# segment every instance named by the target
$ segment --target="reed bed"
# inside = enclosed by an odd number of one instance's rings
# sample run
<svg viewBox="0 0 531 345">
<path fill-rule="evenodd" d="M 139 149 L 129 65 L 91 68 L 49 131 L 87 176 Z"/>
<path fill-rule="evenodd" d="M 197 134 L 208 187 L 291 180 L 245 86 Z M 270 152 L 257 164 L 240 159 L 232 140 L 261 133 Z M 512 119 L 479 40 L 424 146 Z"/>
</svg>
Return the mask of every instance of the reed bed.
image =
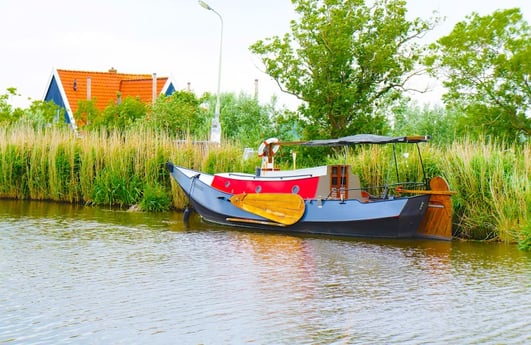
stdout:
<svg viewBox="0 0 531 345">
<path fill-rule="evenodd" d="M 530 227 L 531 223 L 531 146 L 527 144 L 523 146 L 509 145 L 502 143 L 479 143 L 468 141 L 454 143 L 439 159 L 439 163 L 449 182 L 458 193 L 454 198 L 454 207 L 460 237 L 479 239 L 495 239 L 507 242 L 525 242 L 531 239 Z"/>
<path fill-rule="evenodd" d="M 0 198 L 43 200 L 127 208 L 135 204 L 147 211 L 162 211 L 170 208 L 181 210 L 186 206 L 187 199 L 166 170 L 165 163 L 170 160 L 176 164 L 211 173 L 222 171 L 241 171 L 252 172 L 260 163 L 259 157 L 243 161 L 243 147 L 237 142 L 224 142 L 222 146 L 201 142 L 195 142 L 190 138 L 181 140 L 162 132 L 138 129 L 133 132 L 89 132 L 77 137 L 70 130 L 53 128 L 38 130 L 28 127 L 0 128 Z M 529 248 L 531 244 L 531 145 L 481 143 L 465 140 L 444 148 L 426 144 L 421 145 L 427 177 L 440 175 L 446 178 L 452 189 L 459 193 L 454 197 L 454 233 L 461 238 L 518 242 Z M 393 153 L 388 146 L 368 146 L 350 153 L 347 161 L 360 176 L 364 185 L 381 185 L 386 181 L 395 179 Z M 397 154 L 400 171 L 407 171 L 408 176 L 422 180 L 422 169 L 414 151 L 408 153 L 400 151 Z M 290 169 L 293 162 L 279 160 L 280 165 Z M 323 161 L 344 161 L 344 157 L 339 155 Z M 298 165 L 304 165 L 305 157 L 298 157 Z M 415 149 L 414 145 L 402 145 Z M 407 176 L 399 176 L 397 180 Z"/>
<path fill-rule="evenodd" d="M 137 129 L 134 133 L 104 132 L 90 132 L 77 136 L 69 130 L 51 129 L 38 130 L 22 127 L 0 129 L 0 198 L 43 200 L 115 207 L 129 207 L 133 205 L 152 205 L 143 209 L 150 210 L 165 210 L 171 207 L 181 209 L 187 204 L 181 191 L 171 179 L 165 167 L 166 161 L 172 161 L 176 164 L 213 172 L 217 169 L 239 170 L 244 169 L 243 159 L 234 159 L 240 156 L 241 149 L 233 143 L 227 143 L 222 146 L 188 140 L 179 140 L 164 133 Z M 153 206 L 153 198 L 160 201 Z M 151 200 L 145 200 L 148 195 Z"/>
</svg>

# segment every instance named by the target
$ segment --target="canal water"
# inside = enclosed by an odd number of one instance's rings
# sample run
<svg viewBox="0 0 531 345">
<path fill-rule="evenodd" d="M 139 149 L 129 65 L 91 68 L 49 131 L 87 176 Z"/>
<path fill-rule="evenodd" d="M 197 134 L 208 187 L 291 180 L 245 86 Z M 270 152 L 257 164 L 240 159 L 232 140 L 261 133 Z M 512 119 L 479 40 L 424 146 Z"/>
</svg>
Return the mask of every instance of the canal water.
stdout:
<svg viewBox="0 0 531 345">
<path fill-rule="evenodd" d="M 492 243 L 421 241 L 386 241 L 321 238 L 239 231 L 205 224 L 194 216 L 186 227 L 179 213 L 150 214 L 125 212 L 62 204 L 20 201 L 0 201 L 0 344 L 361 344 L 531 344 L 531 253 L 519 251 L 515 246 Z"/>
</svg>

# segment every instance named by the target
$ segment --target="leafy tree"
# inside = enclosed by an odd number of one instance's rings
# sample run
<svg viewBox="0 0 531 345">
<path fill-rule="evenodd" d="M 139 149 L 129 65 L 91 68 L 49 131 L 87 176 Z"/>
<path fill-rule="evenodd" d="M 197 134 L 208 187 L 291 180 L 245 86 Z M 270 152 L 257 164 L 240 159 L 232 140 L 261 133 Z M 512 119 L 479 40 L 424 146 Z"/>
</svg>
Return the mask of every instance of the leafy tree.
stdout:
<svg viewBox="0 0 531 345">
<path fill-rule="evenodd" d="M 59 107 L 52 101 L 48 101 L 36 100 L 38 101 L 33 101 L 28 109 L 24 110 L 24 114 L 21 116 L 20 120 L 28 123 L 36 127 L 52 126 L 52 124 L 56 126 L 65 126 L 64 115 L 64 110 Z"/>
<path fill-rule="evenodd" d="M 100 117 L 100 112 L 98 109 L 94 100 L 83 100 L 78 102 L 78 107 L 74 115 L 76 120 L 76 124 L 80 127 L 86 125 L 90 128 L 98 127 L 98 126 L 102 125 L 102 121 Z"/>
<path fill-rule="evenodd" d="M 239 141 L 246 145 L 254 146 L 262 141 L 267 137 L 272 135 L 273 129 L 271 115 L 271 108 L 259 104 L 258 100 L 244 93 L 240 93 L 237 97 L 235 94 L 226 94 L 222 95 L 221 102 L 222 106 L 221 113 L 221 124 L 224 137 L 234 139 Z"/>
<path fill-rule="evenodd" d="M 17 121 L 24 114 L 21 110 L 17 108 L 13 109 L 13 107 L 8 103 L 10 96 L 16 96 L 17 94 L 16 88 L 11 87 L 7 89 L 7 93 L 3 94 L 0 94 L 0 123 L 11 124 Z"/>
<path fill-rule="evenodd" d="M 293 140 L 298 137 L 297 114 L 283 108 L 278 108 L 276 97 L 272 97 L 269 103 L 265 104 L 260 104 L 256 98 L 243 92 L 237 95 L 233 93 L 225 93 L 220 96 L 221 106 L 220 117 L 222 130 L 222 134 L 225 138 L 238 141 L 246 146 L 253 147 L 258 145 L 265 139 L 271 137 L 278 137 L 285 141 Z M 214 115 L 212 110 L 215 109 L 216 96 L 209 94 L 205 94 L 202 98 L 208 110 L 208 114 L 211 119 Z M 210 131 L 211 122 L 207 121 L 207 130 Z"/>
<path fill-rule="evenodd" d="M 443 74 L 446 78 L 443 85 L 448 89 L 443 99 L 448 106 L 461 110 L 464 114 L 467 128 L 473 134 L 515 139 L 522 135 L 531 136 L 531 79 L 531 28 L 523 18 L 519 9 L 496 10 L 492 15 L 481 16 L 476 13 L 467 16 L 464 21 L 457 23 L 450 34 L 441 38 L 430 47 L 433 53 L 426 61 L 433 75 Z"/>
<path fill-rule="evenodd" d="M 461 131 L 462 125 L 460 121 L 461 116 L 455 111 L 444 109 L 443 107 L 426 105 L 422 107 L 409 103 L 404 103 L 394 110 L 395 118 L 393 133 L 398 136 L 405 135 L 430 135 L 433 142 L 441 144 L 449 144 L 453 142 L 457 136 L 465 134 Z"/>
<path fill-rule="evenodd" d="M 300 118 L 296 112 L 291 111 L 287 109 L 281 109 L 279 110 L 273 109 L 272 115 L 273 127 L 273 132 L 270 136 L 277 137 L 284 141 L 294 141 L 301 140 L 301 136 L 303 129 L 304 124 L 300 120 Z"/>
<path fill-rule="evenodd" d="M 184 137 L 190 135 L 197 137 L 206 135 L 205 129 L 206 117 L 206 112 L 200 107 L 201 101 L 196 97 L 194 93 L 187 91 L 177 91 L 168 97 L 163 95 L 158 98 L 154 106 L 148 121 L 158 129 L 165 130 L 175 134 L 180 137 Z"/>
<path fill-rule="evenodd" d="M 133 125 L 137 120 L 145 118 L 147 109 L 147 105 L 137 98 L 131 97 L 127 97 L 119 103 L 112 103 L 107 106 L 101 114 L 101 115 L 95 118 L 92 124 L 93 127 L 104 127 L 109 130 L 114 129 L 123 131 Z"/>
<path fill-rule="evenodd" d="M 433 28 L 438 19 L 425 21 L 417 18 L 412 21 L 406 20 L 406 0 L 376 0 L 367 5 L 364 0 L 292 0 L 299 18 L 291 22 L 291 33 L 258 41 L 250 47 L 251 51 L 261 57 L 266 73 L 275 79 L 282 91 L 292 94 L 304 101 L 300 110 L 306 121 L 303 135 L 307 138 L 335 137 L 363 132 L 380 133 L 386 131 L 385 109 L 397 102 L 405 88 L 406 81 L 416 73 L 416 64 L 422 55 L 422 48 L 414 41 Z"/>
</svg>

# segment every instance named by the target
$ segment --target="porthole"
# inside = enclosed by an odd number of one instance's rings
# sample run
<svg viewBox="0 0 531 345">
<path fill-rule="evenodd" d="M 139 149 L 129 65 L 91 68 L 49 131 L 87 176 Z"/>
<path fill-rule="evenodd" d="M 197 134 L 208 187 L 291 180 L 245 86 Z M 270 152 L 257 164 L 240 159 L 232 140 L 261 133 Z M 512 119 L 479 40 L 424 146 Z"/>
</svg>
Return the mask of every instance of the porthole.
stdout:
<svg viewBox="0 0 531 345">
<path fill-rule="evenodd" d="M 294 185 L 292 188 L 292 193 L 294 194 L 298 194 L 299 190 L 300 192 L 300 187 L 298 185 Z"/>
<path fill-rule="evenodd" d="M 230 181 L 227 180 L 225 183 L 225 187 L 228 188 L 230 185 Z"/>
<path fill-rule="evenodd" d="M 255 192 L 258 193 L 260 193 L 262 189 L 263 188 L 259 185 L 255 188 Z"/>
</svg>

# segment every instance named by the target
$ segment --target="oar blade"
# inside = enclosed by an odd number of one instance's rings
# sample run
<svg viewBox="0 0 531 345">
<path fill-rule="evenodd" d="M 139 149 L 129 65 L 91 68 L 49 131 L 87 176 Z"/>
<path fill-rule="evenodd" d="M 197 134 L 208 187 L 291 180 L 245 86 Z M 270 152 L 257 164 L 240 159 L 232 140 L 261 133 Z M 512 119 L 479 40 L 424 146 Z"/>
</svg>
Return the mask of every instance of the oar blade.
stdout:
<svg viewBox="0 0 531 345">
<path fill-rule="evenodd" d="M 255 214 L 284 225 L 291 225 L 300 220 L 304 213 L 305 209 L 304 200 L 298 194 L 276 193 L 253 193 L 249 194 L 243 193 L 241 194 L 236 194 L 230 198 L 231 203 L 240 208 L 248 212 Z"/>
</svg>

